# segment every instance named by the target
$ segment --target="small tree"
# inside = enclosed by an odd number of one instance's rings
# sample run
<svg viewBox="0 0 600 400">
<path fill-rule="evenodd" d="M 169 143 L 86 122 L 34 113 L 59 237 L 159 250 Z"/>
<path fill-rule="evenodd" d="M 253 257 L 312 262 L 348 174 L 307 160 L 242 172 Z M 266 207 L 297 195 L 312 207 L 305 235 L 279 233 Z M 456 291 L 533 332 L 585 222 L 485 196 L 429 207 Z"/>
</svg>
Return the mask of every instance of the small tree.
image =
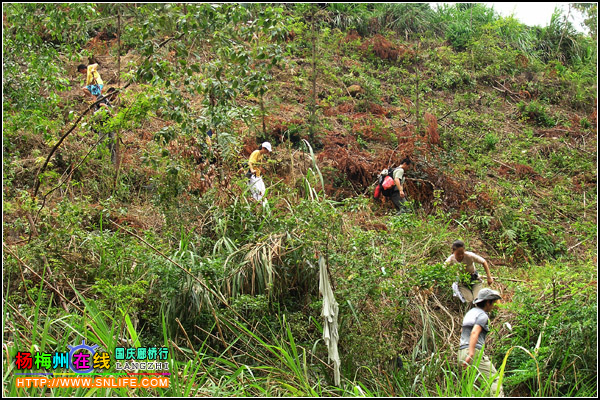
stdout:
<svg viewBox="0 0 600 400">
<path fill-rule="evenodd" d="M 590 36 L 595 40 L 597 40 L 598 18 L 598 3 L 570 3 L 570 6 L 579 11 L 580 11 L 584 18 L 583 24 L 589 31 Z"/>
</svg>

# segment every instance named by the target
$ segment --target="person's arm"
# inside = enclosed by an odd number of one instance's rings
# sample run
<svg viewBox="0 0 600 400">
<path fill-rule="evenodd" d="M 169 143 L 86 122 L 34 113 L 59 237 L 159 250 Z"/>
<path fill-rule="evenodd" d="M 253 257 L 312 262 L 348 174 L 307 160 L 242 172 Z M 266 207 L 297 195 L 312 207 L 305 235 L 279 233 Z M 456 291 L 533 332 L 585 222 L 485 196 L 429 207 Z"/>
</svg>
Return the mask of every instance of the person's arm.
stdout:
<svg viewBox="0 0 600 400">
<path fill-rule="evenodd" d="M 251 173 L 253 173 L 256 177 L 260 176 L 261 171 L 257 164 L 261 164 L 259 162 L 259 154 L 255 155 L 254 151 L 250 157 L 248 162 Z"/>
<path fill-rule="evenodd" d="M 491 285 L 494 281 L 492 277 L 491 278 L 491 273 L 487 261 L 482 257 L 476 254 L 472 253 L 471 254 L 474 261 L 480 264 L 482 264 L 486 272 L 488 285 Z"/>
<path fill-rule="evenodd" d="M 494 281 L 491 275 L 491 274 L 487 261 L 484 260 L 483 266 L 485 270 L 487 275 L 487 279 L 488 285 L 492 285 Z"/>
<path fill-rule="evenodd" d="M 401 197 L 405 197 L 402 184 L 400 183 L 400 179 L 396 178 L 394 180 L 399 191 Z"/>
<path fill-rule="evenodd" d="M 447 267 L 453 264 L 453 258 L 451 254 L 445 261 L 444 263 L 444 267 Z"/>
<path fill-rule="evenodd" d="M 256 176 L 260 174 L 259 173 L 255 167 L 254 162 L 250 161 L 248 162 L 249 166 L 250 172 Z"/>
<path fill-rule="evenodd" d="M 403 172 L 401 173 L 399 177 L 395 177 L 394 180 L 395 184 L 399 191 L 400 197 L 405 197 L 405 194 L 403 190 L 403 185 L 402 185 L 400 180 L 403 174 Z"/>
<path fill-rule="evenodd" d="M 108 113 L 108 114 L 112 116 L 112 114 L 111 107 L 104 103 L 100 103 L 99 106 L 105 109 Z"/>
<path fill-rule="evenodd" d="M 475 352 L 476 345 L 479 335 L 482 330 L 482 325 L 475 324 L 472 329 L 469 341 L 468 354 L 463 363 L 463 367 L 470 365 L 473 360 Z"/>
</svg>

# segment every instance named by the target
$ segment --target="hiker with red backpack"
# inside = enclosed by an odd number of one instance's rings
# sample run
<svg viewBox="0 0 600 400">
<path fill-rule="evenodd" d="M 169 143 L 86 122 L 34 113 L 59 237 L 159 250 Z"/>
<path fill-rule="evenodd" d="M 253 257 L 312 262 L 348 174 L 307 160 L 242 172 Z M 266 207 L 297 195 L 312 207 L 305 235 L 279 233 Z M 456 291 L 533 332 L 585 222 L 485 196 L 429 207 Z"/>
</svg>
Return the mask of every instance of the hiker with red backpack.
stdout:
<svg viewBox="0 0 600 400">
<path fill-rule="evenodd" d="M 408 210 L 406 204 L 406 193 L 404 189 L 405 177 L 405 172 L 409 169 L 413 162 L 407 157 L 400 162 L 400 167 L 383 170 L 380 176 L 378 184 L 375 190 L 374 198 L 380 198 L 384 203 L 387 196 L 389 197 L 398 211 L 398 215 L 409 211 Z"/>
</svg>

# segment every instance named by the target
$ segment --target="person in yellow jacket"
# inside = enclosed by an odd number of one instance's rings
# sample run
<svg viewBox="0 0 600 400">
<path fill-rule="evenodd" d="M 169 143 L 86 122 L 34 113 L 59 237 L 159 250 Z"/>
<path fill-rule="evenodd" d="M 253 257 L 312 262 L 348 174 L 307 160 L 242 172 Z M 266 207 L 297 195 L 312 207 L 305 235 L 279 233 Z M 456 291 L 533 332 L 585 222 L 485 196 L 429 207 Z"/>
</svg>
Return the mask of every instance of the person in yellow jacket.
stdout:
<svg viewBox="0 0 600 400">
<path fill-rule="evenodd" d="M 265 194 L 266 188 L 261 176 L 262 169 L 260 166 L 262 159 L 264 155 L 271 152 L 272 148 L 270 142 L 264 142 L 259 149 L 252 152 L 248 161 L 249 167 L 249 171 L 247 175 L 249 178 L 249 186 L 252 196 L 255 200 L 260 201 Z"/>
<path fill-rule="evenodd" d="M 78 72 L 82 74 L 86 75 L 86 79 L 85 86 L 82 88 L 86 96 L 98 98 L 102 94 L 103 82 L 100 75 L 97 70 L 99 64 L 92 64 L 87 66 L 81 63 L 78 67 Z"/>
</svg>

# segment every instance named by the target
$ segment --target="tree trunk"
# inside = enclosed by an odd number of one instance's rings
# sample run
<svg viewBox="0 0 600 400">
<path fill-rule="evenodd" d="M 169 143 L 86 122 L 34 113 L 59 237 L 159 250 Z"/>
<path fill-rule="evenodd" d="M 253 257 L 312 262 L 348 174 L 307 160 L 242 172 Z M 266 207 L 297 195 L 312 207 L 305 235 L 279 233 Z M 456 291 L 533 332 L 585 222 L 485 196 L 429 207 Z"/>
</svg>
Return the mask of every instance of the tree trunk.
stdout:
<svg viewBox="0 0 600 400">
<path fill-rule="evenodd" d="M 260 102 L 261 111 L 262 117 L 262 125 L 263 135 L 265 138 L 266 140 L 267 135 L 266 131 L 265 114 L 264 98 L 264 94 L 261 93 Z"/>
<path fill-rule="evenodd" d="M 315 128 L 316 118 L 316 101 L 317 97 L 316 90 L 316 81 L 317 77 L 316 70 L 316 43 L 315 18 L 315 14 L 316 10 L 313 8 L 311 19 L 312 25 L 311 23 L 312 51 L 312 102 L 310 112 L 310 126 L 309 131 L 311 142 L 314 141 Z"/>
<path fill-rule="evenodd" d="M 415 62 L 416 76 L 416 103 L 415 101 L 416 107 L 416 134 L 418 135 L 420 132 L 420 120 L 419 89 L 419 79 L 420 79 L 418 63 L 419 47 L 419 45 L 417 45 L 417 50 L 415 59 L 416 63 Z"/>
<path fill-rule="evenodd" d="M 569 7 L 567 16 L 565 20 L 565 25 L 563 30 L 555 53 L 554 58 L 556 58 L 556 57 L 560 51 L 560 47 L 562 43 L 566 30 L 568 26 L 568 20 L 570 16 L 571 8 L 571 4 L 569 4 Z"/>
<path fill-rule="evenodd" d="M 113 191 L 116 190 L 117 182 L 118 182 L 121 158 L 120 139 L 120 128 L 117 128 L 117 132 L 114 138 L 115 141 L 114 146 L 115 156 L 113 161 L 115 164 L 116 171 L 115 176 L 113 187 Z M 117 6 L 118 13 L 117 18 L 117 42 L 118 46 L 117 63 L 118 70 L 117 75 L 117 88 L 120 89 L 120 62 L 121 42 L 120 38 L 121 30 L 121 7 L 119 3 Z M 115 105 L 117 105 L 118 100 L 115 98 Z M 112 159 L 112 153 L 111 156 Z"/>
</svg>

